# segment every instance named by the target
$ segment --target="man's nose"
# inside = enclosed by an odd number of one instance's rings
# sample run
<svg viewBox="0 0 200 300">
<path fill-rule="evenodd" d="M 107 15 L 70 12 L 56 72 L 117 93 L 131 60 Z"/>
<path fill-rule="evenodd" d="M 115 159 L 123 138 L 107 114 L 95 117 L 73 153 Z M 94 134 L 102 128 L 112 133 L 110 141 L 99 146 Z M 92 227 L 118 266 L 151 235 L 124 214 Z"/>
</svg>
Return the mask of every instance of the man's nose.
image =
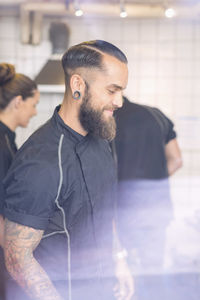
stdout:
<svg viewBox="0 0 200 300">
<path fill-rule="evenodd" d="M 37 115 L 37 109 L 35 107 L 33 114 L 33 116 Z"/>
<path fill-rule="evenodd" d="M 113 100 L 113 105 L 117 106 L 118 108 L 122 107 L 123 103 L 122 93 L 121 90 L 118 94 L 117 92 Z"/>
</svg>

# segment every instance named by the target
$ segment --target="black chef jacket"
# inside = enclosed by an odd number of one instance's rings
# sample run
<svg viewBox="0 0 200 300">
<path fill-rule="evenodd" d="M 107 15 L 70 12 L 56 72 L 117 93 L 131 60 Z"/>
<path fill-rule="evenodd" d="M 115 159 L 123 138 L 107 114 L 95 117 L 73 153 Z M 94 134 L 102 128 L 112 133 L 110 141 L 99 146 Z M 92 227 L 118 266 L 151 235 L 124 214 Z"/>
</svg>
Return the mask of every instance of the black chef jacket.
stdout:
<svg viewBox="0 0 200 300">
<path fill-rule="evenodd" d="M 5 124 L 0 121 L 0 200 L 0 214 L 2 214 L 3 204 L 3 200 L 2 202 L 3 196 L 3 187 L 2 182 L 5 177 L 8 170 L 10 166 L 15 154 L 17 150 L 17 148 L 15 142 L 15 132 L 11 131 Z"/>
<path fill-rule="evenodd" d="M 64 287 L 57 288 L 63 297 L 67 300 L 67 286 L 66 282 L 70 274 L 73 282 L 95 279 L 99 280 L 103 276 L 110 276 L 112 271 L 111 259 L 112 241 L 112 221 L 115 195 L 116 179 L 114 164 L 108 142 L 88 134 L 85 138 L 67 126 L 60 117 L 58 113 L 59 107 L 57 107 L 52 118 L 28 139 L 18 152 L 4 183 L 6 192 L 4 215 L 10 220 L 37 229 L 45 230 L 44 237 L 34 253 L 35 257 L 43 267 L 56 286 L 65 280 Z M 71 299 L 84 299 L 84 292 L 77 297 Z M 89 294 L 85 297 L 90 300 Z"/>
<path fill-rule="evenodd" d="M 176 137 L 176 134 L 174 130 L 174 125 L 159 109 L 130 102 L 125 97 L 125 100 L 122 108 L 116 111 L 117 135 L 116 134 L 115 144 L 118 162 L 118 173 L 119 181 L 137 179 L 159 179 L 168 177 L 167 164 L 165 153 L 165 146 L 168 142 Z"/>
<path fill-rule="evenodd" d="M 15 142 L 15 132 L 11 131 L 5 124 L 0 121 L 0 215 L 4 214 L 3 213 L 3 203 L 4 193 L 3 186 L 2 182 L 5 177 L 13 159 L 17 149 Z M 3 251 L 0 247 L 0 300 L 4 300 L 5 299 L 4 292 L 4 284 L 5 268 L 3 255 Z"/>
</svg>

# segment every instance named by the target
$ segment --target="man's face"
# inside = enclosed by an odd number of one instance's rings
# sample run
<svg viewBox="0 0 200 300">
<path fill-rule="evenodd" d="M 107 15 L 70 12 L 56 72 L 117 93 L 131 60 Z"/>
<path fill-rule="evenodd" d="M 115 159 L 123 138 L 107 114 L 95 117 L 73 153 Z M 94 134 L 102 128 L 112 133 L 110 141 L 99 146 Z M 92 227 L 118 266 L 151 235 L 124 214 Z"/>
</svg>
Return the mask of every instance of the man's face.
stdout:
<svg viewBox="0 0 200 300">
<path fill-rule="evenodd" d="M 85 92 L 83 97 L 82 102 L 79 113 L 79 119 L 81 124 L 86 131 L 91 133 L 104 139 L 110 140 L 114 139 L 116 132 L 116 124 L 113 115 L 114 110 L 115 110 L 122 106 L 122 90 L 127 86 L 128 70 L 126 65 L 115 58 L 108 55 L 106 55 L 103 62 L 106 69 L 105 71 L 92 71 L 90 75 L 89 83 L 86 82 Z"/>
<path fill-rule="evenodd" d="M 37 114 L 37 110 L 36 107 L 39 101 L 40 94 L 38 90 L 35 90 L 33 96 L 26 98 L 25 100 L 21 100 L 20 111 L 19 109 L 18 120 L 18 126 L 25 127 L 27 127 L 29 122 L 31 118 Z"/>
</svg>

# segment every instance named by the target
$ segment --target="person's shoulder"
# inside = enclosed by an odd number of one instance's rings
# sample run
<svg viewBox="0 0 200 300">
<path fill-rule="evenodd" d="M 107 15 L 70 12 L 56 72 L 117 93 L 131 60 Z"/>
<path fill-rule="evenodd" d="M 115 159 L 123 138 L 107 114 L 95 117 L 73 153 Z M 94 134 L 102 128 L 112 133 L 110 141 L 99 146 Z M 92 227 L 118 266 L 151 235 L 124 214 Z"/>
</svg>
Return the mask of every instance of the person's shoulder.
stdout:
<svg viewBox="0 0 200 300">
<path fill-rule="evenodd" d="M 49 190 L 55 186 L 54 182 L 57 181 L 58 176 L 59 172 L 58 163 L 58 158 L 57 151 L 51 148 L 46 147 L 42 147 L 36 143 L 32 143 L 32 144 L 27 141 L 18 151 L 15 156 L 9 169 L 6 177 L 7 183 L 14 178 L 18 178 L 18 180 L 28 186 L 32 185 L 36 186 L 38 184 L 39 186 L 41 182 L 45 183 L 48 187 L 49 184 Z"/>
<path fill-rule="evenodd" d="M 155 108 L 156 109 L 155 107 L 149 105 L 143 104 L 141 104 L 139 105 L 142 110 L 149 112 L 153 112 Z"/>
<path fill-rule="evenodd" d="M 33 133 L 29 138 L 27 141 L 29 142 L 33 142 L 46 143 L 46 141 L 50 140 L 54 137 L 55 133 L 55 129 L 52 124 L 52 120 L 50 118 L 46 123 L 41 126 L 35 131 Z"/>
<path fill-rule="evenodd" d="M 26 162 L 35 160 L 35 162 L 40 162 L 41 164 L 50 163 L 51 166 L 55 159 L 56 160 L 57 156 L 57 152 L 59 141 L 59 137 L 54 130 L 53 126 L 51 124 L 50 119 L 48 122 L 43 125 L 32 134 L 19 149 L 15 157 L 15 161 L 20 161 L 24 163 Z"/>
<path fill-rule="evenodd" d="M 156 113 L 164 115 L 163 111 L 157 107 L 151 106 L 153 107 L 149 106 L 148 105 L 148 109 Z"/>
<path fill-rule="evenodd" d="M 134 113 L 140 109 L 140 107 L 137 103 L 129 101 L 129 100 L 125 98 L 125 99 L 121 108 L 117 109 L 115 113 L 115 116 L 117 119 L 120 118 L 128 117 L 130 114 L 130 116 Z"/>
<path fill-rule="evenodd" d="M 156 107 L 152 107 L 151 109 L 152 113 L 156 119 L 158 119 L 167 125 L 168 123 L 173 124 L 172 120 L 160 109 Z"/>
<path fill-rule="evenodd" d="M 9 150 L 7 142 L 5 136 L 2 134 L 0 134 L 0 156 L 1 160 L 6 160 L 10 161 L 12 157 L 10 150 Z"/>
<path fill-rule="evenodd" d="M 6 144 L 5 134 L 0 131 L 0 145 L 2 145 L 2 146 Z"/>
<path fill-rule="evenodd" d="M 145 105 L 143 105 L 143 109 L 145 110 L 150 114 L 157 118 L 161 118 L 166 117 L 164 113 L 158 108 L 153 106 Z"/>
<path fill-rule="evenodd" d="M 5 136 L 2 134 L 0 134 L 0 151 L 2 152 L 7 151 L 7 145 Z"/>
<path fill-rule="evenodd" d="M 134 101 L 133 102 L 127 99 L 125 99 L 122 109 L 123 107 L 127 112 L 131 112 L 132 114 L 133 110 L 135 112 L 143 112 L 148 110 L 148 106 L 146 105 L 144 105 Z"/>
</svg>

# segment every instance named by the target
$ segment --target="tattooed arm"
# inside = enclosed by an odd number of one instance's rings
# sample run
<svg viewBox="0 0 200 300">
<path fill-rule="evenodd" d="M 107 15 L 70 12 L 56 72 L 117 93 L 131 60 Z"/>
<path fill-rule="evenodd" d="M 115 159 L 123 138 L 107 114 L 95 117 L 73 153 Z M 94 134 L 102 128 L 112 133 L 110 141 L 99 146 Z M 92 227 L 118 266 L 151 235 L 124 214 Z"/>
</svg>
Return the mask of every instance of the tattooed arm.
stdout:
<svg viewBox="0 0 200 300">
<path fill-rule="evenodd" d="M 38 230 L 12 222 L 6 219 L 5 222 L 5 240 L 4 247 L 6 266 L 8 270 L 11 275 L 32 299 L 51 300 L 62 300 L 43 268 L 39 264 L 36 260 L 33 255 L 33 251 L 39 244 L 43 234 L 43 230 Z"/>
</svg>

